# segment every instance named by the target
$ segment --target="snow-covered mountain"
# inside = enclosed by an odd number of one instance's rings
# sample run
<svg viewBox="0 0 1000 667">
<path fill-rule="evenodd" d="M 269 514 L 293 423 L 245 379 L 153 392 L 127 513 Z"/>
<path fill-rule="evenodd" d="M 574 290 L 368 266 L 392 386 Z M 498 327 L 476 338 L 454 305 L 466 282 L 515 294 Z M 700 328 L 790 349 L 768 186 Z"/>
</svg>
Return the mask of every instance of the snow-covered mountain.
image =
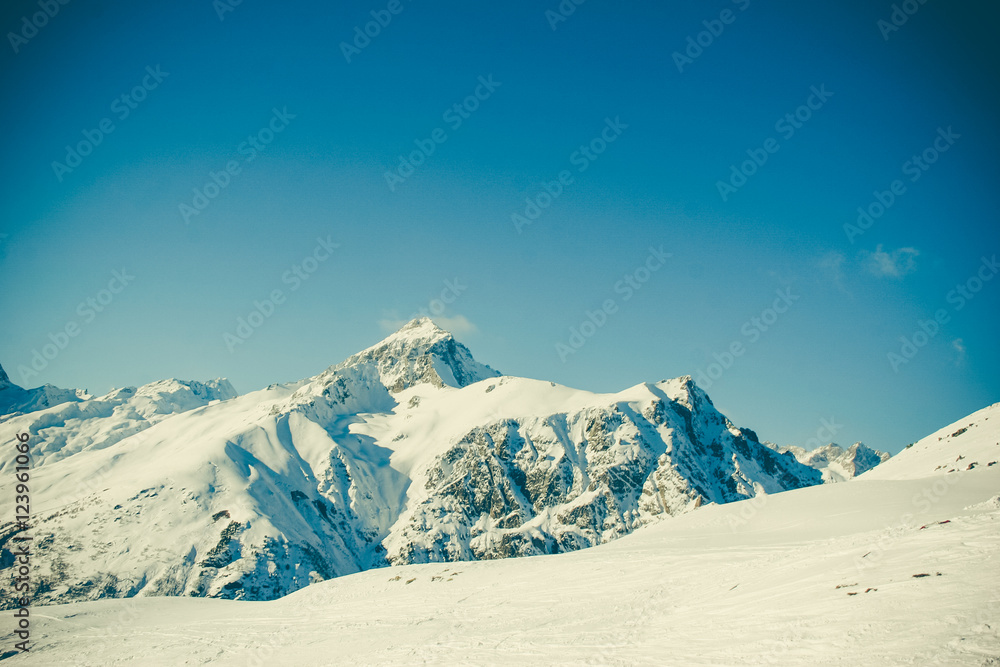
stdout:
<svg viewBox="0 0 1000 667">
<path fill-rule="evenodd" d="M 237 397 L 226 380 L 200 383 L 171 380 L 2 418 L 0 436 L 7 443 L 19 432 L 31 433 L 36 469 L 32 474 L 37 603 L 153 595 L 203 596 L 263 600 L 277 598 L 317 581 L 387 565 L 491 559 L 571 551 L 611 541 L 663 517 L 681 515 L 701 505 L 725 503 L 822 483 L 821 471 L 760 443 L 753 431 L 734 427 L 688 377 L 635 386 L 615 394 L 594 394 L 536 380 L 503 376 L 479 362 L 450 334 L 421 317 L 379 343 L 312 377 Z M 0 513 L 12 517 L 10 475 L 0 476 Z M 14 525 L 0 525 L 0 547 L 12 536 Z M 0 569 L 12 567 L 10 550 L 0 552 Z"/>
<path fill-rule="evenodd" d="M 90 397 L 84 390 L 66 390 L 48 384 L 32 389 L 25 389 L 11 382 L 5 370 L 0 365 L 0 419 L 4 419 L 8 416 L 30 412 L 67 402 L 84 400 Z"/>
<path fill-rule="evenodd" d="M 810 451 L 797 446 L 779 446 L 769 442 L 763 444 L 780 453 L 790 453 L 801 463 L 820 471 L 824 483 L 830 483 L 847 481 L 872 469 L 890 458 L 890 454 L 870 448 L 859 441 L 845 450 L 834 442 Z"/>
<path fill-rule="evenodd" d="M 170 379 L 136 387 L 116 388 L 104 396 L 93 397 L 79 390 L 59 390 L 46 392 L 46 403 L 30 411 L 21 410 L 0 416 L 0 437 L 5 442 L 13 441 L 15 433 L 29 433 L 32 437 L 33 466 L 51 463 L 81 452 L 109 447 L 169 417 L 237 396 L 228 380 L 219 379 L 203 383 Z M 14 464 L 12 459 L 1 459 L 0 474 Z M 48 386 L 29 392 L 40 392 Z"/>
</svg>

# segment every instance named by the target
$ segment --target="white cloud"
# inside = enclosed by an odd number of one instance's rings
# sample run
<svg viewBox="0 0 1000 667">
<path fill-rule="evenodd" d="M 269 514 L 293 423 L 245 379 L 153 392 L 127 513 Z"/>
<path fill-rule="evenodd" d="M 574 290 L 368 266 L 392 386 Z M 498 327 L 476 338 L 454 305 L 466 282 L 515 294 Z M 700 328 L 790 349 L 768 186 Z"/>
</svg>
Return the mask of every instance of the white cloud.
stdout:
<svg viewBox="0 0 1000 667">
<path fill-rule="evenodd" d="M 383 310 L 383 318 L 378 321 L 379 326 L 385 333 L 393 333 L 402 327 L 408 321 L 400 319 L 398 311 L 389 311 Z"/>
<path fill-rule="evenodd" d="M 883 277 L 900 278 L 917 270 L 915 258 L 920 254 L 916 248 L 906 247 L 889 252 L 883 251 L 883 247 L 880 243 L 874 252 L 862 251 L 861 258 L 870 272 L 877 276 Z"/>
<path fill-rule="evenodd" d="M 463 315 L 456 315 L 451 317 L 439 316 L 431 316 L 432 321 L 441 328 L 457 336 L 469 335 L 478 332 L 478 327 Z M 378 321 L 378 325 L 387 333 L 391 333 L 396 331 L 410 321 L 406 319 L 399 319 L 395 312 L 390 315 Z"/>
<path fill-rule="evenodd" d="M 453 317 L 443 317 L 439 316 L 431 318 L 438 326 L 458 336 L 472 334 L 478 332 L 478 328 L 463 315 L 456 315 Z"/>
</svg>

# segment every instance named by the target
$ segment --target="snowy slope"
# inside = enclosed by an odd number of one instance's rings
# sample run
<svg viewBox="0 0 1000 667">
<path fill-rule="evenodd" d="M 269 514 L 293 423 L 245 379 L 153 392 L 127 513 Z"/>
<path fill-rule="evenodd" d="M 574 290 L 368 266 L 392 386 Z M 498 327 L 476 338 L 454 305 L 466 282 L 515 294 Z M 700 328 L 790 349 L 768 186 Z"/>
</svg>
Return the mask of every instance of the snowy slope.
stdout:
<svg viewBox="0 0 1000 667">
<path fill-rule="evenodd" d="M 389 564 L 502 558 L 570 551 L 614 540 L 644 525 L 712 503 L 724 503 L 821 483 L 821 473 L 759 443 L 754 432 L 733 426 L 688 377 L 633 387 L 617 394 L 594 394 L 540 381 L 500 376 L 427 319 L 416 320 L 380 343 L 311 378 L 235 397 L 225 381 L 204 384 L 170 381 L 17 416 L 0 425 L 0 436 L 12 441 L 14 432 L 30 431 L 37 468 L 33 475 L 39 599 L 48 602 L 155 595 L 272 599 L 323 580 Z M 0 477 L 0 513 L 12 517 L 10 477 Z M 13 524 L 0 525 L 0 547 L 12 536 Z M 0 569 L 11 567 L 10 551 L 0 552 Z"/>
<path fill-rule="evenodd" d="M 1000 402 L 976 412 L 945 427 L 913 444 L 885 463 L 863 475 L 858 479 L 911 479 L 933 475 L 945 474 L 984 467 L 1000 467 Z"/>
<path fill-rule="evenodd" d="M 995 467 L 951 474 L 946 494 L 935 490 L 942 477 L 826 485 L 710 508 L 645 527 L 612 543 L 577 552 L 526 559 L 416 565 L 364 572 L 315 585 L 277 601 L 258 603 L 206 599 L 158 598 L 89 602 L 33 609 L 33 657 L 13 657 L 9 665 L 49 664 L 173 666 L 183 664 L 244 665 L 631 665 L 681 667 L 732 665 L 879 667 L 886 665 L 987 667 L 1000 661 L 1000 469 Z M 915 498 L 935 497 L 934 503 L 914 503 Z"/>
</svg>

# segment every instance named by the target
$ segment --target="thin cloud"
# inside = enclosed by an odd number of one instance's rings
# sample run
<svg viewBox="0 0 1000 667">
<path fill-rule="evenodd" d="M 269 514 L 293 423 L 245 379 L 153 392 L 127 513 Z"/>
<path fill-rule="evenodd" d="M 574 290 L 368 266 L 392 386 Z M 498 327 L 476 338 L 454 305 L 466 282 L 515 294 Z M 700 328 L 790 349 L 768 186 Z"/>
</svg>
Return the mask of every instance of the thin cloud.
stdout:
<svg viewBox="0 0 1000 667">
<path fill-rule="evenodd" d="M 961 366 L 965 364 L 967 349 L 962 338 L 959 338 L 952 341 L 952 347 L 956 353 L 955 366 Z"/>
<path fill-rule="evenodd" d="M 850 295 L 844 284 L 844 265 L 846 261 L 846 255 L 837 251 L 831 251 L 821 257 L 818 263 L 819 268 L 827 273 L 830 277 L 834 285 L 841 291 Z"/>
<path fill-rule="evenodd" d="M 899 248 L 890 252 L 883 251 L 883 247 L 880 243 L 874 252 L 862 251 L 861 258 L 867 269 L 874 275 L 881 277 L 900 278 L 916 271 L 917 267 L 915 258 L 920 254 L 917 249 L 910 247 Z"/>
<path fill-rule="evenodd" d="M 456 315 L 453 317 L 446 317 L 436 316 L 431 318 L 438 326 L 458 336 L 472 334 L 478 332 L 476 325 L 470 321 L 463 315 Z"/>
<path fill-rule="evenodd" d="M 378 321 L 378 325 L 384 332 L 389 333 L 395 332 L 408 322 L 400 318 L 397 311 L 383 311 L 384 317 Z"/>
<path fill-rule="evenodd" d="M 451 317 L 439 316 L 430 316 L 432 321 L 441 328 L 457 336 L 469 335 L 478 332 L 478 327 L 463 315 L 456 315 Z M 378 325 L 386 332 L 391 333 L 398 330 L 412 319 L 420 316 L 419 312 L 408 319 L 399 319 L 395 312 L 391 315 L 378 321 Z"/>
</svg>

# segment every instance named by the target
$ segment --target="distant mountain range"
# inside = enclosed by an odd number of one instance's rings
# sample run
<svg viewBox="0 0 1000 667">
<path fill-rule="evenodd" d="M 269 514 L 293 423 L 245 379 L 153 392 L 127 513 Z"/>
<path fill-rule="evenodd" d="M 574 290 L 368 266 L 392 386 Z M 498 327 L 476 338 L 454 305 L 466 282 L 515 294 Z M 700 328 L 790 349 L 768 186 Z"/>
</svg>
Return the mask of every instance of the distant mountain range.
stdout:
<svg viewBox="0 0 1000 667">
<path fill-rule="evenodd" d="M 832 443 L 809 451 L 797 446 L 778 446 L 768 442 L 764 444 L 780 453 L 790 453 L 801 463 L 821 471 L 823 482 L 840 482 L 847 481 L 872 469 L 889 458 L 890 454 L 872 449 L 861 443 L 856 443 L 845 449 Z"/>
<path fill-rule="evenodd" d="M 36 604 L 150 595 L 202 596 L 259 600 L 274 599 L 318 581 L 386 565 L 502 558 L 572 551 L 614 540 L 644 525 L 712 503 L 721 504 L 854 477 L 880 464 L 889 456 L 859 444 L 844 450 L 832 444 L 812 452 L 760 442 L 753 431 L 733 425 L 689 376 L 637 385 L 616 394 L 598 394 L 531 379 L 505 376 L 475 360 L 467 348 L 426 318 L 420 317 L 379 343 L 310 378 L 238 396 L 228 381 L 191 382 L 167 380 L 98 396 L 47 386 L 29 391 L 12 384 L 0 368 L 0 440 L 11 443 L 17 433 L 30 433 L 33 457 L 32 500 Z M 12 456 L 0 461 L 0 494 L 4 518 L 13 517 Z M 8 577 L 14 561 L 8 543 L 17 527 L 10 521 L 0 526 L 0 567 Z M 6 591 L 0 605 L 12 606 Z"/>
</svg>

